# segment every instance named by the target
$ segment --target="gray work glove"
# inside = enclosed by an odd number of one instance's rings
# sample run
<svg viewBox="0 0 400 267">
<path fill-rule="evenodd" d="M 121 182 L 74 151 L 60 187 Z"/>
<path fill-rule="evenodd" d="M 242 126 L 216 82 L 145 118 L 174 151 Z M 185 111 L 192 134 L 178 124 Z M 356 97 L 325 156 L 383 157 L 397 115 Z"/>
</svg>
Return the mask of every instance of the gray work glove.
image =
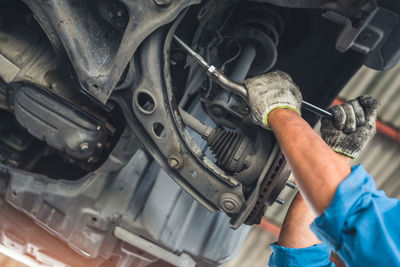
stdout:
<svg viewBox="0 0 400 267">
<path fill-rule="evenodd" d="M 270 129 L 268 122 L 268 117 L 271 111 L 280 108 L 292 109 L 300 114 L 302 96 L 300 91 L 289 75 L 281 71 L 269 72 L 271 73 L 264 74 L 251 78 L 245 80 L 244 83 L 248 91 L 248 97 L 253 119 L 255 123 L 267 129 Z"/>
<path fill-rule="evenodd" d="M 377 110 L 380 105 L 379 101 L 369 96 L 362 96 L 341 105 L 332 107 L 330 110 L 333 115 L 333 120 L 327 119 L 322 119 L 321 130 L 321 135 L 324 141 L 335 151 L 351 158 L 356 158 L 369 141 L 376 134 L 376 126 Z"/>
</svg>

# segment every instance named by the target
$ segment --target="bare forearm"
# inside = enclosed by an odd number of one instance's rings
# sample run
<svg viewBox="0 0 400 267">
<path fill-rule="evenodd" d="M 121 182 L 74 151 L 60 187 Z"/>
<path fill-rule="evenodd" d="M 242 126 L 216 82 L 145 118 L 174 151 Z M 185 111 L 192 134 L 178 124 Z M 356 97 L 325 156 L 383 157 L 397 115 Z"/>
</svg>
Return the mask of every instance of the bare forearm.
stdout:
<svg viewBox="0 0 400 267">
<path fill-rule="evenodd" d="M 282 226 L 277 245 L 290 248 L 302 248 L 309 247 L 315 244 L 321 243 L 312 232 L 309 227 L 315 218 L 315 216 L 307 205 L 299 192 L 298 192 L 291 204 Z"/>
<path fill-rule="evenodd" d="M 300 192 L 297 192 L 289 208 L 282 226 L 279 237 L 278 241 L 278 245 L 289 248 L 302 248 L 309 247 L 313 245 L 321 243 L 321 242 L 313 233 L 310 228 L 311 223 L 313 222 L 316 216 L 307 205 Z M 341 158 L 348 164 L 350 165 L 352 159 L 348 157 L 341 154 L 336 154 Z"/>
<path fill-rule="evenodd" d="M 350 174 L 351 170 L 350 166 L 342 156 L 337 155 L 303 119 L 294 111 L 287 109 L 275 109 L 269 116 L 269 122 L 280 145 L 291 167 L 303 196 L 317 215 L 321 214 L 328 206 L 332 199 L 338 186 L 343 179 Z"/>
</svg>

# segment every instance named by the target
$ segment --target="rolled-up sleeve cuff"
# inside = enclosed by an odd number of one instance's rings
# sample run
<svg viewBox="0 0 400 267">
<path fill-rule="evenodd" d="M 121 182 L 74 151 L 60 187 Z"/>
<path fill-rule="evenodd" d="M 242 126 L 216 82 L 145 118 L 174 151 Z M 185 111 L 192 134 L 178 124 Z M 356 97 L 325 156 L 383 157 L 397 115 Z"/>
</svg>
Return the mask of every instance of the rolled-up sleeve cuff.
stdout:
<svg viewBox="0 0 400 267">
<path fill-rule="evenodd" d="M 269 261 L 269 266 L 278 267 L 286 267 L 309 266 L 309 267 L 316 266 L 332 266 L 330 262 L 330 258 L 331 250 L 324 244 L 317 244 L 310 247 L 302 248 L 288 248 L 279 246 L 275 243 L 270 245 L 273 252 Z"/>
<path fill-rule="evenodd" d="M 366 202 L 370 196 L 370 192 L 376 191 L 376 186 L 374 181 L 361 165 L 358 165 L 352 168 L 352 172 L 340 183 L 330 204 L 323 214 L 316 218 L 310 227 L 311 229 L 319 239 L 328 245 L 331 249 L 336 250 L 340 249 L 342 232 L 346 219 L 352 210 L 360 208 Z"/>
</svg>

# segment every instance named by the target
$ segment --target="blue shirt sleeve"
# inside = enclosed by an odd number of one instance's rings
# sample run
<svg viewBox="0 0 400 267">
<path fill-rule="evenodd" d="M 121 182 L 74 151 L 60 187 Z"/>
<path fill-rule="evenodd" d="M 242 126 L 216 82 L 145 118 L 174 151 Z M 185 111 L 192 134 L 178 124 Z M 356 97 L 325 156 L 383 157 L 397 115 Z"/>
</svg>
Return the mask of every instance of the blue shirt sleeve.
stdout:
<svg viewBox="0 0 400 267">
<path fill-rule="evenodd" d="M 304 248 L 288 248 L 279 246 L 275 243 L 270 245 L 273 252 L 269 260 L 269 266 L 274 267 L 305 267 L 303 266 L 312 267 L 331 267 L 335 266 L 330 260 L 331 250 L 324 244 L 317 244 L 310 247 Z"/>
<path fill-rule="evenodd" d="M 352 169 L 351 174 L 341 182 L 329 206 L 321 216 L 317 217 L 311 225 L 311 229 L 321 241 L 322 241 L 331 249 L 336 251 L 348 266 L 400 266 L 400 205 L 399 200 L 388 198 L 383 191 L 378 191 L 374 182 L 370 175 L 366 172 L 362 166 L 358 165 Z"/>
</svg>

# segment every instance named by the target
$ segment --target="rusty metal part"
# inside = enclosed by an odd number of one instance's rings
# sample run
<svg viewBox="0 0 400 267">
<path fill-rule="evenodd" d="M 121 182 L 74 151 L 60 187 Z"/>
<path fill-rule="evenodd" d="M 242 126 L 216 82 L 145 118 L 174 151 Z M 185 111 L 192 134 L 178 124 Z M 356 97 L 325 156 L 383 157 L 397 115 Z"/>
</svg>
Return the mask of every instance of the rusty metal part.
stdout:
<svg viewBox="0 0 400 267">
<path fill-rule="evenodd" d="M 186 142 L 182 142 L 182 139 L 192 138 L 182 133 L 186 128 L 179 117 L 179 111 L 177 107 L 172 104 L 171 85 L 169 80 L 165 83 L 160 77 L 169 77 L 168 73 L 163 73 L 163 62 L 169 62 L 169 60 L 163 58 L 169 54 L 167 53 L 162 54 L 163 49 L 169 49 L 169 45 L 172 38 L 173 27 L 165 40 L 166 36 L 165 30 L 161 29 L 152 34 L 145 42 L 141 51 L 140 60 L 142 72 L 146 74 L 142 79 L 135 91 L 140 92 L 146 90 L 153 99 L 149 102 L 155 103 L 151 113 L 145 112 L 139 108 L 140 104 L 137 97 L 133 97 L 131 107 L 127 108 L 126 98 L 117 100 L 135 133 L 149 151 L 155 152 L 159 155 L 153 155 L 154 157 L 175 181 L 206 207 L 212 211 L 219 209 L 219 200 L 224 193 L 229 192 L 234 194 L 244 201 L 242 185 L 238 180 L 223 171 L 204 155 L 198 147 L 193 147 L 193 141 Z M 177 169 L 172 169 L 168 161 L 171 151 L 176 151 L 179 147 L 180 154 L 185 155 L 184 167 Z M 156 130 L 155 125 L 158 129 L 163 128 L 163 131 Z M 129 110 L 132 106 L 133 114 Z M 157 147 L 155 148 L 150 146 L 153 144 Z M 174 167 L 178 166 L 172 162 Z M 138 120 L 133 123 L 133 119 Z"/>
<path fill-rule="evenodd" d="M 174 169 L 179 169 L 183 167 L 184 163 L 184 158 L 178 153 L 173 153 L 170 157 L 169 155 L 168 162 L 169 166 Z"/>
<path fill-rule="evenodd" d="M 251 225 L 254 224 L 259 224 L 268 206 L 272 205 L 278 198 L 279 194 L 286 184 L 287 179 L 277 179 L 280 177 L 289 177 L 288 172 L 291 172 L 289 168 L 285 158 L 282 152 L 279 152 L 267 174 L 260 187 L 259 194 L 258 198 L 254 207 L 245 222 L 245 224 Z"/>
</svg>

